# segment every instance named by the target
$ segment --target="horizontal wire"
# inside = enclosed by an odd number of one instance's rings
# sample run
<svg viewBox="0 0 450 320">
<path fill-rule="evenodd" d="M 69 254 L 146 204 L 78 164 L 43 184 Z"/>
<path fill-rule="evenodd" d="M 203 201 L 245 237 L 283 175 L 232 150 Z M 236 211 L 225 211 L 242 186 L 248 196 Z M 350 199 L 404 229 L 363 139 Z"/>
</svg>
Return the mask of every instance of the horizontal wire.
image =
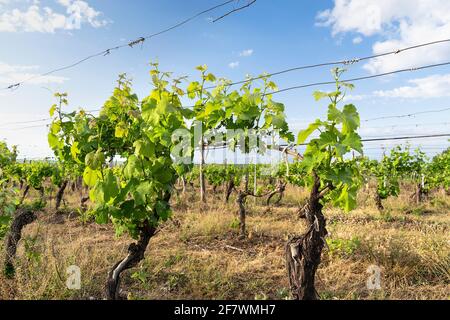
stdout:
<svg viewBox="0 0 450 320">
<path fill-rule="evenodd" d="M 377 58 L 391 55 L 395 55 L 403 52 L 437 44 L 450 42 L 450 39 L 444 39 L 442 40 L 434 41 L 412 46 L 379 54 L 367 56 L 359 58 L 347 59 L 314 64 L 307 65 L 290 68 L 270 73 L 255 77 L 251 77 L 247 79 L 239 81 L 232 82 L 227 85 L 232 86 L 242 84 L 256 80 L 262 79 L 267 77 L 271 77 L 291 72 L 322 67 L 327 66 L 346 65 L 350 65 L 358 62 Z M 204 89 L 212 89 L 215 87 L 207 87 Z"/>
<path fill-rule="evenodd" d="M 257 1 L 255 0 L 251 0 L 253 1 L 249 1 L 249 3 L 238 8 L 236 8 L 221 16 L 217 18 L 212 21 L 214 23 L 226 17 L 231 14 L 249 7 L 255 3 Z"/>
<path fill-rule="evenodd" d="M 403 118 L 412 117 L 417 115 L 435 113 L 439 113 L 443 112 L 448 111 L 450 110 L 450 106 L 449 108 L 439 109 L 437 110 L 423 111 L 415 113 L 406 114 L 402 115 L 386 116 L 369 119 L 363 120 L 364 122 L 368 122 L 373 121 L 390 119 Z"/>
<path fill-rule="evenodd" d="M 450 133 L 443 133 L 441 134 L 426 135 L 414 136 L 407 136 L 391 137 L 369 138 L 365 138 L 361 139 L 361 142 L 366 142 L 385 141 L 406 140 L 410 140 L 430 138 L 446 137 L 450 137 Z M 277 147 L 284 148 L 307 146 L 310 144 L 308 143 L 304 143 L 300 144 L 281 144 Z M 224 149 L 228 147 L 229 146 L 226 142 L 219 145 L 208 146 L 208 145 L 204 146 L 208 149 Z"/>
<path fill-rule="evenodd" d="M 387 125 L 382 126 L 378 126 L 364 127 L 364 129 L 379 129 L 383 128 L 390 129 L 400 128 L 411 127 L 418 127 L 435 126 L 450 125 L 450 122 L 441 122 L 439 123 L 423 123 L 407 124 Z"/>
<path fill-rule="evenodd" d="M 450 65 L 450 62 L 446 62 L 444 63 L 434 64 L 430 65 L 422 66 L 414 68 L 402 69 L 384 73 L 368 76 L 353 78 L 340 81 L 349 83 L 363 80 L 376 78 L 394 74 L 406 72 L 410 72 L 432 68 Z M 402 115 L 382 117 L 363 120 L 365 122 L 380 120 L 385 119 L 398 118 L 411 117 L 417 115 L 429 113 L 435 113 L 444 112 L 450 110 L 450 108 L 445 108 L 445 109 L 426 111 L 419 112 Z M 315 86 L 324 85 L 335 84 L 335 81 L 329 81 L 325 82 L 319 82 L 313 83 L 297 86 L 281 89 L 270 93 L 263 94 L 263 96 L 266 96 L 288 91 L 297 89 L 310 87 Z M 47 118 L 49 119 L 36 120 L 28 122 L 17 122 L 14 124 L 20 124 L 37 122 L 51 120 L 51 118 Z M 97 112 L 101 110 L 99 109 L 95 110 L 86 110 L 86 112 Z M 7 125 L 5 124 L 1 124 L 0 127 Z"/>
<path fill-rule="evenodd" d="M 408 72 L 412 72 L 426 69 L 433 68 L 450 65 L 450 61 L 442 63 L 427 65 L 419 67 L 403 69 L 367 76 L 358 77 L 342 80 L 339 82 L 350 83 L 370 79 L 401 73 Z M 278 90 L 268 93 L 263 94 L 263 96 L 278 94 L 280 93 L 298 89 L 316 86 L 324 85 L 328 85 L 335 84 L 337 81 L 327 81 L 325 82 L 318 82 L 306 84 L 304 85 L 294 86 Z"/>
<path fill-rule="evenodd" d="M 149 35 L 144 37 L 141 37 L 126 44 L 113 47 L 109 48 L 97 53 L 93 54 L 81 59 L 74 63 L 61 67 L 54 69 L 42 74 L 36 75 L 24 80 L 10 85 L 0 90 L 6 90 L 15 89 L 27 82 L 65 70 L 70 69 L 79 65 L 87 61 L 96 57 L 109 55 L 112 51 L 121 49 L 125 47 L 130 47 L 132 48 L 136 45 L 144 42 L 144 41 L 168 32 L 175 29 L 180 27 L 187 23 L 204 14 L 212 11 L 236 1 L 237 0 L 229 0 L 222 3 L 202 11 L 175 25 L 163 30 Z"/>
</svg>

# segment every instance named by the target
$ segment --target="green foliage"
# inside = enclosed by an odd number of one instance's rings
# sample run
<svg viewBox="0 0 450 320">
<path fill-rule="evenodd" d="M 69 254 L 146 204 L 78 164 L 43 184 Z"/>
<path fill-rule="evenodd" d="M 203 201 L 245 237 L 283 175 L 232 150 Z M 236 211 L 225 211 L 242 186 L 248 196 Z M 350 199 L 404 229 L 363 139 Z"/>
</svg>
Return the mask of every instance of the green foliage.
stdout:
<svg viewBox="0 0 450 320">
<path fill-rule="evenodd" d="M 186 93 L 178 87 L 182 79 L 171 79 L 170 73 L 160 71 L 157 64 L 152 64 L 153 68 L 150 72 L 153 88 L 149 96 L 141 100 L 132 92 L 131 83 L 125 75 L 121 75 L 111 97 L 106 102 L 97 117 L 83 111 L 70 113 L 64 113 L 61 108 L 68 104 L 67 94 L 57 94 L 58 104 L 51 107 L 50 114 L 53 118 L 48 137 L 49 144 L 60 162 L 67 170 L 81 174 L 85 183 L 90 189 L 89 195 L 91 200 L 95 205 L 91 212 L 99 224 L 112 221 L 116 227 L 117 233 L 128 232 L 135 238 L 138 234 L 138 229 L 146 223 L 155 226 L 161 221 L 167 220 L 170 215 L 169 201 L 173 185 L 180 174 L 184 175 L 189 182 L 198 175 L 196 171 L 190 172 L 192 166 L 179 164 L 171 155 L 177 141 L 173 141 L 173 134 L 181 129 L 189 129 L 192 134 L 200 122 L 203 127 L 203 136 L 229 129 L 242 129 L 230 138 L 233 149 L 238 146 L 247 153 L 252 147 L 247 143 L 250 130 L 280 130 L 282 136 L 292 141 L 292 136 L 288 131 L 283 105 L 275 102 L 266 92 L 274 89 L 274 84 L 263 77 L 263 88 L 251 88 L 250 82 L 244 84 L 239 91 L 229 92 L 229 81 L 217 78 L 212 74 L 207 72 L 207 66 L 196 67 L 201 73 L 201 82 L 191 82 L 187 89 L 187 96 L 195 101 L 193 110 L 181 106 L 181 99 Z M 211 166 L 207 169 L 206 175 L 212 185 L 218 185 L 229 179 L 239 180 L 241 176 L 240 171 L 233 167 L 222 168 Z M 123 159 L 124 164 L 120 171 L 115 170 L 107 165 L 117 157 Z M 191 152 L 184 156 L 192 158 L 193 149 L 200 141 L 191 141 Z M 218 84 L 213 90 L 207 90 L 205 85 Z M 206 143 L 217 143 L 222 141 L 213 141 L 206 139 Z M 186 124 L 195 120 L 191 128 Z"/>
<path fill-rule="evenodd" d="M 346 257 L 350 256 L 355 253 L 355 252 L 361 245 L 361 241 L 358 237 L 354 237 L 351 239 L 342 239 L 338 238 L 336 239 L 330 238 L 326 239 L 327 244 L 329 252 L 331 256 L 337 255 L 342 257 Z"/>
<path fill-rule="evenodd" d="M 4 238 L 9 229 L 10 223 L 19 203 L 18 190 L 11 186 L 11 178 L 10 174 L 11 168 L 16 165 L 17 150 L 14 146 L 10 151 L 7 146 L 6 143 L 0 142 L 0 212 L 0 239 Z"/>
<path fill-rule="evenodd" d="M 62 168 L 59 166 L 57 164 L 45 161 L 32 161 L 34 162 L 20 163 L 14 163 L 8 167 L 7 172 L 10 178 L 14 181 L 19 182 L 23 182 L 37 190 L 43 189 L 44 183 L 47 179 L 55 185 L 59 186 L 62 181 Z"/>
<path fill-rule="evenodd" d="M 384 155 L 381 161 L 371 160 L 364 158 L 360 161 L 360 169 L 366 175 L 377 177 L 378 186 L 377 191 L 381 199 L 385 199 L 391 196 L 397 197 L 400 192 L 400 180 L 410 180 L 416 184 L 422 183 L 422 176 L 425 184 L 431 184 L 436 173 L 432 170 L 425 154 L 417 148 L 412 154 L 407 144 L 405 147 L 399 146 L 395 147 L 388 155 Z"/>
<path fill-rule="evenodd" d="M 212 164 L 206 166 L 204 171 L 205 177 L 209 184 L 213 186 L 219 186 L 226 182 L 226 173 L 227 169 L 225 166 L 221 165 L 216 165 Z"/>
<path fill-rule="evenodd" d="M 446 189 L 450 188 L 450 149 L 448 149 L 433 158 L 427 169 L 426 176 L 427 174 L 427 181 L 429 182 L 430 188 L 435 188 L 442 187 Z"/>
<path fill-rule="evenodd" d="M 41 258 L 41 254 L 38 249 L 38 242 L 39 238 L 38 235 L 34 235 L 36 236 L 27 236 L 23 238 L 25 253 L 26 256 L 28 261 L 32 263 L 36 263 L 40 262 Z"/>
<path fill-rule="evenodd" d="M 17 154 L 17 148 L 18 147 L 14 146 L 10 150 L 5 142 L 0 141 L 0 170 L 6 167 L 15 162 L 16 162 Z"/>
<path fill-rule="evenodd" d="M 345 94 L 344 90 L 353 87 L 338 80 L 344 70 L 334 68 L 333 73 L 336 83 L 336 91 L 331 93 L 314 93 L 316 99 L 329 98 L 330 102 L 326 120 L 317 120 L 306 129 L 298 133 L 298 144 L 302 144 L 314 133 L 319 132 L 307 144 L 303 160 L 292 169 L 293 177 L 288 178 L 293 183 L 310 187 L 314 184 L 314 176 L 320 178 L 321 190 L 328 190 L 323 200 L 339 207 L 346 211 L 352 210 L 356 205 L 356 194 L 361 182 L 361 178 L 356 161 L 348 159 L 348 154 L 353 151 L 362 153 L 362 143 L 357 131 L 360 125 L 360 118 L 355 106 L 350 104 L 339 108 L 339 104 L 342 100 Z"/>
<path fill-rule="evenodd" d="M 48 135 L 48 142 L 50 147 L 53 151 L 58 161 L 59 173 L 59 179 L 53 183 L 59 187 L 64 180 L 68 180 L 78 178 L 84 172 L 85 166 L 84 161 L 80 160 L 85 158 L 87 152 L 92 146 L 92 140 L 86 145 L 81 146 L 79 142 L 86 138 L 93 116 L 87 114 L 82 110 L 79 112 L 73 112 L 67 113 L 62 110 L 68 105 L 68 97 L 67 93 L 56 93 L 55 96 L 58 100 L 58 104 L 54 104 L 51 108 L 49 114 L 53 118 Z"/>
<path fill-rule="evenodd" d="M 53 145 L 54 150 L 61 160 L 75 167 L 78 163 L 83 170 L 83 180 L 90 189 L 89 195 L 91 200 L 95 205 L 91 212 L 97 223 L 106 223 L 112 221 L 116 228 L 117 235 L 127 231 L 132 237 L 137 237 L 139 228 L 146 224 L 157 226 L 159 222 L 167 220 L 170 215 L 169 201 L 173 185 L 178 176 L 179 166 L 171 156 L 171 151 L 174 146 L 172 135 L 176 130 L 186 128 L 184 114 L 186 110 L 181 106 L 179 90 L 168 90 L 169 74 L 160 72 L 156 64 L 151 73 L 154 88 L 148 97 L 141 100 L 132 92 L 131 83 L 125 76 L 121 75 L 111 97 L 106 101 L 98 117 L 81 112 L 65 115 L 65 130 L 59 131 L 58 139 L 63 143 Z M 125 161 L 121 171 L 115 170 L 108 165 L 117 156 Z"/>
<path fill-rule="evenodd" d="M 230 91 L 229 81 L 225 79 L 218 79 L 211 74 L 207 73 L 207 66 L 202 66 L 197 68 L 201 73 L 202 82 L 192 82 L 188 87 L 188 98 L 197 99 L 192 113 L 196 122 L 202 124 L 205 142 L 209 144 L 227 142 L 234 151 L 238 146 L 242 152 L 247 153 L 253 150 L 263 153 L 265 149 L 265 145 L 261 140 L 256 143 L 250 143 L 249 138 L 250 134 L 256 134 L 265 131 L 271 132 L 277 130 L 281 137 L 291 142 L 295 139 L 290 132 L 286 120 L 284 105 L 273 100 L 269 91 L 276 89 L 276 85 L 265 76 L 261 77 L 263 83 L 262 87 L 252 87 L 252 81 L 247 82 L 238 90 Z M 224 133 L 228 130 L 234 130 L 234 135 L 229 136 L 231 132 L 227 132 L 227 141 L 212 141 L 209 137 L 220 132 Z M 206 90 L 205 85 L 209 82 L 216 83 L 216 87 L 210 91 Z M 194 141 L 194 146 L 198 145 L 199 141 Z"/>
</svg>

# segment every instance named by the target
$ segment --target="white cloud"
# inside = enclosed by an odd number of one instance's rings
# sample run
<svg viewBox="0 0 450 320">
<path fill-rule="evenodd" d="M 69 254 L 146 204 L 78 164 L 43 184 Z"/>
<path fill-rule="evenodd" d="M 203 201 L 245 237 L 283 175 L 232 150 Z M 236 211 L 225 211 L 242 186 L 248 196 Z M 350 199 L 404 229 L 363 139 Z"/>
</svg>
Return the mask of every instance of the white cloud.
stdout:
<svg viewBox="0 0 450 320">
<path fill-rule="evenodd" d="M 234 61 L 236 62 L 232 62 L 227 65 L 232 69 L 235 69 L 236 68 L 240 65 L 239 61 Z"/>
<path fill-rule="evenodd" d="M 429 98 L 450 97 L 450 74 L 446 74 L 444 75 L 434 75 L 422 78 L 413 79 L 408 81 L 412 85 L 399 87 L 391 90 L 383 90 L 375 91 L 373 95 L 377 97 L 398 98 L 412 98 L 416 99 L 421 98 Z"/>
<path fill-rule="evenodd" d="M 377 98 L 390 98 L 413 99 L 439 98 L 450 97 L 450 74 L 445 74 L 441 75 L 433 75 L 425 77 L 408 80 L 408 85 L 398 87 L 393 89 L 385 90 L 376 90 L 369 94 L 353 95 L 348 95 L 343 99 L 346 101 L 356 101 L 367 100 Z"/>
<path fill-rule="evenodd" d="M 244 57 L 248 57 L 253 55 L 254 51 L 253 49 L 246 49 L 248 50 L 244 50 L 238 54 L 240 55 L 238 56 Z"/>
<path fill-rule="evenodd" d="M 102 13 L 91 7 L 87 2 L 79 0 L 57 0 L 58 4 L 66 9 L 64 13 L 58 13 L 49 7 L 42 7 L 38 1 L 34 0 L 30 6 L 23 10 L 15 8 L 6 10 L 0 15 L 0 32 L 32 32 L 53 33 L 58 30 L 71 30 L 80 29 L 82 24 L 88 24 L 96 28 L 106 25 L 108 21 L 101 18 Z M 9 0 L 0 0 L 0 4 L 7 4 Z"/>
<path fill-rule="evenodd" d="M 33 72 L 39 69 L 39 66 L 11 65 L 1 62 L 0 63 L 0 83 L 7 85 L 9 85 L 27 80 L 29 80 L 29 84 L 39 85 L 44 84 L 55 83 L 60 84 L 69 79 L 68 78 L 48 75 L 50 76 L 36 77 L 39 73 Z M 29 79 L 33 77 L 35 79 Z"/>
<path fill-rule="evenodd" d="M 363 38 L 360 36 L 356 36 L 358 37 L 353 38 L 352 42 L 354 43 L 352 44 L 359 44 L 363 42 Z"/>
<path fill-rule="evenodd" d="M 364 100 L 369 96 L 365 95 L 347 95 L 344 97 L 344 101 L 359 101 Z"/>
<path fill-rule="evenodd" d="M 409 46 L 441 39 L 450 38 L 450 1 L 444 0 L 335 0 L 334 7 L 318 13 L 317 18 L 317 25 L 331 27 L 333 36 L 349 33 L 367 37 L 372 36 L 380 36 L 383 40 L 376 42 L 373 46 L 373 52 L 376 54 L 399 49 Z M 383 57 L 372 60 L 363 67 L 372 73 L 384 72 L 402 68 L 408 68 L 436 62 L 446 60 L 450 54 L 450 44 L 441 44 L 433 46 L 400 53 L 396 56 Z"/>
</svg>

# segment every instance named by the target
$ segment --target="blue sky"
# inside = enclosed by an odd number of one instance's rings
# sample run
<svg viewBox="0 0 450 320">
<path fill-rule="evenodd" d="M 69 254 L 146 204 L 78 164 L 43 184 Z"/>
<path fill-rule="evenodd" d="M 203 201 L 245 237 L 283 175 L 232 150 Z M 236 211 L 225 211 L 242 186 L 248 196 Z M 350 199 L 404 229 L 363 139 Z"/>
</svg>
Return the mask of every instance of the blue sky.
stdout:
<svg viewBox="0 0 450 320">
<path fill-rule="evenodd" d="M 196 78 L 195 66 L 206 63 L 215 75 L 241 81 L 247 74 L 256 75 L 302 65 L 360 57 L 439 39 L 450 38 L 450 3 L 446 0 L 353 0 L 281 1 L 259 0 L 252 6 L 215 23 L 209 21 L 247 0 L 240 0 L 239 4 L 233 4 L 198 18 L 180 28 L 145 42 L 142 46 L 115 51 L 109 56 L 96 58 L 76 67 L 24 85 L 13 91 L 1 91 L 0 96 L 0 138 L 19 146 L 21 157 L 36 158 L 53 155 L 46 144 L 46 127 L 23 128 L 47 122 L 9 125 L 9 122 L 38 120 L 48 117 L 47 111 L 54 102 L 51 91 L 69 92 L 70 108 L 98 109 L 110 94 L 118 74 L 125 72 L 133 78 L 135 91 L 142 97 L 149 92 L 148 62 L 159 60 L 161 69 Z M 0 83 L 2 87 L 32 75 L 71 63 L 83 57 L 161 30 L 222 1 L 191 0 L 187 1 L 137 0 L 130 1 L 110 0 L 83 1 L 71 0 L 0 0 Z M 349 101 L 357 105 L 363 119 L 441 109 L 450 107 L 450 67 L 444 67 L 365 81 L 357 83 Z M 409 118 L 378 121 L 363 124 L 361 131 L 363 137 L 449 133 L 450 111 L 448 111 Z M 450 61 L 450 43 L 350 66 L 346 77 L 360 76 L 434 63 Z M 288 120 L 294 133 L 327 111 L 324 104 L 316 103 L 312 97 L 313 87 L 278 94 L 275 98 L 286 105 Z M 293 72 L 273 79 L 281 88 L 313 82 L 331 80 L 329 67 Z M 413 146 L 421 144 L 431 156 L 450 145 L 445 138 L 412 141 Z M 380 143 L 367 143 L 367 154 L 377 158 L 382 152 Z M 382 144 L 389 147 L 399 142 L 388 143 Z M 324 86 L 315 89 L 327 90 L 331 88 Z"/>
</svg>

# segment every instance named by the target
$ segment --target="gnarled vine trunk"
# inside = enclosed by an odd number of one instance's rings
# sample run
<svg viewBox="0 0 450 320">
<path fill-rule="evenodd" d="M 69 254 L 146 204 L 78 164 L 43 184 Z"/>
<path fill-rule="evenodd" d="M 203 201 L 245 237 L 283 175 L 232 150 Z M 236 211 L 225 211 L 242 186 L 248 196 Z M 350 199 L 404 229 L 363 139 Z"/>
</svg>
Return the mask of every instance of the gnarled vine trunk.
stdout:
<svg viewBox="0 0 450 320">
<path fill-rule="evenodd" d="M 320 203 L 320 180 L 316 175 L 315 182 L 310 197 L 309 202 L 305 209 L 305 214 L 307 222 L 307 231 L 302 235 L 291 238 L 287 243 L 285 248 L 286 262 L 291 292 L 294 298 L 298 300 L 314 300 L 319 299 L 315 286 L 315 275 L 321 261 L 321 254 L 326 242 L 325 238 L 327 234 L 325 217 L 322 213 L 322 206 Z"/>
<path fill-rule="evenodd" d="M 10 227 L 6 240 L 5 260 L 4 267 L 5 275 L 9 277 L 13 277 L 15 272 L 14 264 L 14 260 L 16 255 L 18 243 L 22 236 L 22 231 L 25 226 L 34 222 L 37 218 L 36 214 L 30 210 L 19 209 L 16 213 Z"/>
<path fill-rule="evenodd" d="M 21 199 L 19 203 L 20 205 L 23 204 L 24 201 L 29 191 L 30 187 L 31 186 L 27 185 L 26 186 L 23 192 Z"/>
<path fill-rule="evenodd" d="M 81 197 L 80 200 L 80 205 L 83 210 L 87 209 L 87 205 L 86 204 L 89 199 L 89 197 Z"/>
<path fill-rule="evenodd" d="M 56 200 L 55 207 L 56 210 L 59 210 L 63 197 L 65 190 L 68 184 L 68 181 L 66 180 L 64 181 L 63 181 L 60 187 L 56 196 Z M 71 185 L 74 186 L 74 184 Z"/>
<path fill-rule="evenodd" d="M 205 153 L 204 138 L 202 134 L 200 156 L 201 157 L 199 167 L 199 172 L 200 192 L 200 198 L 201 202 L 206 203 L 206 186 L 204 173 L 205 161 Z"/>
<path fill-rule="evenodd" d="M 225 192 L 225 203 L 228 203 L 230 197 L 233 191 L 235 186 L 234 179 L 230 179 L 227 184 Z"/>
<path fill-rule="evenodd" d="M 423 202 L 426 195 L 426 193 L 423 187 L 422 188 L 422 184 L 418 184 L 414 193 L 411 197 L 415 202 L 416 200 L 416 204 L 419 205 Z"/>
<path fill-rule="evenodd" d="M 270 204 L 271 199 L 272 200 L 274 196 L 278 194 L 279 195 L 278 199 L 274 202 L 274 205 L 278 206 L 283 198 L 285 190 L 286 190 L 286 183 L 280 182 L 276 190 L 275 190 L 268 196 L 267 201 L 267 206 L 271 205 Z"/>
<path fill-rule="evenodd" d="M 239 239 L 245 239 L 246 235 L 246 217 L 245 200 L 247 196 L 247 194 L 241 191 L 238 192 L 237 200 L 236 200 L 239 207 Z"/>
<path fill-rule="evenodd" d="M 380 212 L 384 210 L 384 207 L 382 203 L 382 200 L 378 192 L 375 193 L 374 201 L 375 199 L 375 203 L 377 207 L 377 208 Z"/>
<path fill-rule="evenodd" d="M 150 240 L 156 232 L 156 228 L 150 225 L 150 224 L 147 220 L 144 224 L 144 226 L 139 229 L 139 238 L 137 242 L 130 244 L 128 248 L 128 252 L 127 256 L 123 259 L 117 262 L 109 273 L 108 276 L 106 288 L 106 295 L 108 300 L 116 300 L 120 299 L 119 293 L 120 280 L 120 276 L 122 272 L 128 269 L 135 267 L 140 261 L 144 259 L 144 255 L 147 247 Z"/>
</svg>

